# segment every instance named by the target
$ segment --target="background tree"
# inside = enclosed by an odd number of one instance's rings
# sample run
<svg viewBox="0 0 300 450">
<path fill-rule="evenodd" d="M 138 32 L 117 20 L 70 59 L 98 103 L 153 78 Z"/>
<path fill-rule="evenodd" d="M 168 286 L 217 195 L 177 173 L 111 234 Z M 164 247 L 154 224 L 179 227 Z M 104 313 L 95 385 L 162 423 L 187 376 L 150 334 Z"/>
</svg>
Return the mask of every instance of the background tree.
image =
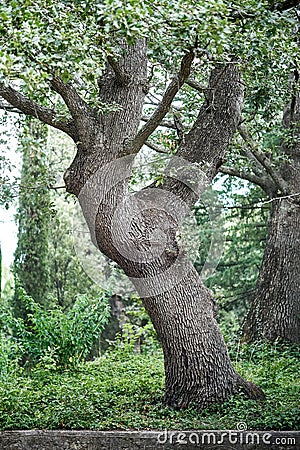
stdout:
<svg viewBox="0 0 300 450">
<path fill-rule="evenodd" d="M 166 404 L 183 407 L 194 401 L 201 407 L 224 400 L 241 388 L 253 398 L 261 397 L 261 391 L 241 378 L 232 367 L 214 313 L 214 302 L 211 292 L 204 286 L 185 253 L 176 234 L 187 211 L 195 202 L 198 196 L 212 180 L 224 160 L 227 148 L 241 119 L 241 107 L 244 83 L 240 76 L 241 65 L 236 57 L 255 65 L 255 72 L 263 73 L 259 64 L 261 50 L 267 54 L 272 50 L 275 59 L 284 47 L 289 60 L 294 49 L 289 33 L 283 33 L 292 16 L 280 14 L 294 2 L 258 4 L 253 14 L 253 1 L 246 2 L 242 11 L 230 2 L 146 2 L 142 4 L 134 1 L 124 5 L 112 1 L 90 4 L 83 2 L 33 2 L 2 7 L 2 15 L 5 28 L 1 30 L 5 45 L 2 59 L 4 78 L 0 87 L 0 95 L 17 109 L 67 133 L 76 143 L 77 153 L 65 176 L 66 189 L 78 197 L 95 245 L 106 255 L 118 263 L 132 280 L 141 296 L 162 343 L 165 358 L 166 386 Z M 135 156 L 167 115 L 175 96 L 192 73 L 207 82 L 202 99 L 197 99 L 196 114 L 188 129 L 179 136 L 176 157 L 171 157 L 158 194 L 153 185 L 128 197 L 128 181 Z M 149 88 L 147 80 L 147 48 L 144 36 L 148 36 L 150 61 L 162 64 L 166 71 L 165 90 L 152 114 L 139 130 L 145 96 Z M 30 98 L 33 86 L 41 93 L 38 104 Z M 16 77 L 22 80 L 21 87 L 9 85 L 6 81 Z M 131 202 L 144 206 L 136 212 Z M 164 198 L 168 199 L 168 208 L 160 206 Z M 273 49 L 271 36 L 278 45 Z M 124 205 L 119 217 L 119 205 Z M 171 276 L 174 268 L 180 271 Z M 243 70 L 250 72 L 249 65 Z"/>
<path fill-rule="evenodd" d="M 288 97 L 292 99 L 285 109 L 282 123 L 278 107 L 270 109 L 270 96 L 266 93 L 262 94 L 260 98 L 261 104 L 255 112 L 257 119 L 255 123 L 251 125 L 253 137 L 244 125 L 239 127 L 240 134 L 245 144 L 239 151 L 240 159 L 244 165 L 242 169 L 235 167 L 226 167 L 220 168 L 223 172 L 249 180 L 261 187 L 269 199 L 271 206 L 268 237 L 255 291 L 252 297 L 252 303 L 243 328 L 244 338 L 249 341 L 258 340 L 262 338 L 271 340 L 282 339 L 297 343 L 300 343 L 300 324 L 299 320 L 300 308 L 299 295 L 300 291 L 299 264 L 300 205 L 299 201 L 300 197 L 299 122 L 300 115 L 299 96 L 299 68 L 295 68 L 292 83 L 288 84 L 287 78 L 285 87 L 279 98 L 281 107 Z M 250 97 L 248 105 L 254 99 Z M 273 89 L 277 89 L 276 84 Z"/>
<path fill-rule="evenodd" d="M 26 119 L 20 143 L 23 158 L 20 185 L 19 203 L 17 215 L 18 229 L 18 244 L 15 252 L 14 267 L 16 282 L 16 291 L 14 301 L 14 307 L 16 314 L 25 317 L 25 308 L 18 296 L 18 286 L 22 286 L 28 294 L 37 302 L 45 306 L 47 302 L 47 296 L 49 288 L 48 245 L 49 223 L 51 215 L 51 204 L 48 177 L 49 177 L 46 153 L 47 130 L 45 126 L 31 119 Z"/>
<path fill-rule="evenodd" d="M 268 215 L 269 217 L 270 204 L 260 205 L 266 200 L 260 189 L 254 185 L 241 180 L 222 176 L 222 186 L 219 179 L 216 183 L 215 192 L 219 198 L 220 212 L 223 211 L 222 230 L 224 237 L 224 246 L 222 255 L 214 272 L 204 283 L 214 291 L 218 307 L 218 315 L 221 325 L 227 336 L 232 335 L 232 331 L 238 332 L 243 322 L 251 301 L 263 255 L 266 239 Z M 195 262 L 196 269 L 200 274 L 205 263 L 209 250 L 214 224 L 210 222 L 210 218 L 206 211 L 205 205 L 199 203 L 195 208 L 195 215 L 199 229 L 200 252 Z"/>
<path fill-rule="evenodd" d="M 288 111 L 285 112 L 284 125 L 287 135 L 282 138 L 279 150 L 283 158 L 274 175 L 278 175 L 279 184 L 275 182 L 271 195 L 272 205 L 270 218 L 268 239 L 252 305 L 251 306 L 244 325 L 244 337 L 249 341 L 257 340 L 262 337 L 270 340 L 283 339 L 300 344 L 300 302 L 299 298 L 300 290 L 299 257 L 300 227 L 300 173 L 299 132 L 300 106 L 299 93 L 297 92 Z"/>
<path fill-rule="evenodd" d="M 67 309 L 74 303 L 75 299 L 78 294 L 84 294 L 91 298 L 95 298 L 101 294 L 102 290 L 85 272 L 74 246 L 74 227 L 73 222 L 76 211 L 76 203 L 73 196 L 66 194 L 64 187 L 63 174 L 67 162 L 72 161 L 74 150 L 74 145 L 71 140 L 61 133 L 54 129 L 50 129 L 47 146 L 48 162 L 48 170 L 55 176 L 50 187 L 50 197 L 52 205 L 53 213 L 50 219 L 48 233 L 48 261 L 49 283 L 49 296 L 63 308 Z"/>
</svg>

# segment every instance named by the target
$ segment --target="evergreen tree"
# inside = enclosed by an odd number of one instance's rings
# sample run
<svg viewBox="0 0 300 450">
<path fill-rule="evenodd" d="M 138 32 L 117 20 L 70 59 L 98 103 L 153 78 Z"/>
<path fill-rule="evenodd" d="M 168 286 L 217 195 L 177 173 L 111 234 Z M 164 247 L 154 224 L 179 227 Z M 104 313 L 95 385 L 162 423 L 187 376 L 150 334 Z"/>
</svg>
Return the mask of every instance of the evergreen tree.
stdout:
<svg viewBox="0 0 300 450">
<path fill-rule="evenodd" d="M 222 215 L 222 253 L 216 262 L 217 266 L 211 276 L 205 280 L 205 284 L 214 291 L 217 300 L 219 317 L 227 328 L 232 327 L 232 320 L 237 327 L 241 326 L 251 301 L 263 255 L 266 240 L 268 216 L 270 208 L 268 204 L 259 206 L 263 199 L 259 188 L 247 182 L 223 176 L 222 187 L 218 180 L 218 189 L 215 194 L 219 200 L 219 205 Z M 207 214 L 205 206 L 200 203 L 195 209 L 195 214 L 199 230 L 199 238 L 200 244 L 199 255 L 195 262 L 196 268 L 200 274 L 207 257 L 211 240 L 211 235 L 214 225 Z"/>
<path fill-rule="evenodd" d="M 49 288 L 48 251 L 49 222 L 51 215 L 51 206 L 48 182 L 48 171 L 46 154 L 47 128 L 33 120 L 26 118 L 20 142 L 20 147 L 23 157 L 19 198 L 19 204 L 17 213 L 18 231 L 18 241 L 14 259 L 14 268 L 16 287 L 14 306 L 16 314 L 21 316 L 25 315 L 24 305 L 20 301 L 18 297 L 18 286 L 22 286 L 31 297 L 40 304 L 45 305 Z"/>
</svg>

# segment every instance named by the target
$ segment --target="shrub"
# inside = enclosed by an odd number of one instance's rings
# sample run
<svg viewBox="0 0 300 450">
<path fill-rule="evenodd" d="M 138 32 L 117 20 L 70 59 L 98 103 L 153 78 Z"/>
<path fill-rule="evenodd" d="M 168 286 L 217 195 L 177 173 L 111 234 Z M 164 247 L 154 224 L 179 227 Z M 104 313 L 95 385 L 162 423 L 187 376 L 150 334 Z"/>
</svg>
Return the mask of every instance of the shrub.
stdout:
<svg viewBox="0 0 300 450">
<path fill-rule="evenodd" d="M 78 295 L 72 307 L 66 313 L 59 305 L 54 305 L 52 309 L 46 311 L 20 288 L 18 295 L 22 297 L 27 313 L 27 323 L 21 318 L 16 319 L 7 313 L 2 314 L 2 321 L 6 317 L 6 333 L 9 339 L 13 339 L 18 348 L 19 360 L 28 367 L 39 364 L 45 367 L 58 369 L 75 368 L 86 358 L 107 322 L 109 315 L 109 306 L 104 292 L 100 297 L 91 300 L 85 295 Z"/>
<path fill-rule="evenodd" d="M 17 356 L 19 349 L 15 341 L 12 336 L 8 336 L 3 332 L 0 331 L 0 375 L 5 376 L 13 372 L 17 368 L 18 364 L 18 360 Z"/>
</svg>

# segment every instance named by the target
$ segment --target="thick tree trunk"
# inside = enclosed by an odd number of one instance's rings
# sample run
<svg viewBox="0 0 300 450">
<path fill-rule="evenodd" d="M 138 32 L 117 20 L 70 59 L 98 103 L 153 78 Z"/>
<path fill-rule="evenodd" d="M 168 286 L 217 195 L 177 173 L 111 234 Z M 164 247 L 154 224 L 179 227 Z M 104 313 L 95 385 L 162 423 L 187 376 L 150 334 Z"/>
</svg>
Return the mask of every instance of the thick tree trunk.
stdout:
<svg viewBox="0 0 300 450">
<path fill-rule="evenodd" d="M 165 369 L 165 403 L 176 408 L 183 408 L 192 403 L 201 408 L 205 408 L 210 404 L 224 401 L 241 389 L 251 398 L 263 398 L 263 394 L 256 386 L 246 382 L 236 373 L 231 364 L 224 341 L 216 320 L 215 309 L 212 294 L 202 283 L 199 276 L 190 262 L 185 259 L 184 264 L 185 275 L 178 284 L 168 291 L 153 297 L 144 298 L 143 302 L 149 314 L 163 346 Z"/>
<path fill-rule="evenodd" d="M 252 341 L 262 339 L 274 340 L 278 338 L 292 342 L 300 343 L 300 322 L 299 318 L 300 312 L 300 272 L 299 268 L 300 246 L 300 205 L 292 202 L 290 198 L 273 202 L 269 227 L 269 234 L 256 288 L 255 295 L 244 325 L 244 336 L 247 341 Z"/>
<path fill-rule="evenodd" d="M 226 66 L 218 65 L 212 73 L 207 97 L 191 130 L 185 135 L 176 157 L 172 158 L 167 170 L 165 181 L 157 190 L 154 185 L 130 196 L 128 189 L 128 181 L 135 155 L 169 109 L 172 99 L 189 74 L 193 56 L 192 52 L 187 53 L 182 60 L 180 71 L 168 87 L 160 105 L 144 127 L 138 131 L 145 93 L 147 63 L 145 42 L 139 41 L 133 46 L 125 46 L 122 58 L 118 62 L 111 61 L 99 83 L 101 101 L 108 103 L 118 102 L 119 108 L 114 112 L 98 117 L 78 98 L 72 89 L 54 80 L 57 90 L 65 96 L 67 104 L 72 111 L 78 134 L 78 152 L 65 176 L 68 191 L 77 195 L 94 243 L 102 253 L 119 264 L 135 285 L 153 322 L 162 343 L 165 359 L 166 383 L 166 404 L 178 407 L 184 407 L 191 403 L 196 403 L 201 407 L 224 400 L 241 388 L 251 397 L 255 398 L 264 396 L 256 386 L 244 381 L 234 370 L 231 364 L 224 341 L 214 316 L 214 302 L 211 294 L 203 285 L 180 245 L 176 234 L 185 215 L 190 207 L 213 178 L 225 155 L 227 147 L 239 121 L 243 94 L 237 67 L 233 63 Z"/>
<path fill-rule="evenodd" d="M 245 381 L 233 369 L 224 340 L 217 323 L 214 299 L 212 293 L 203 284 L 176 237 L 176 232 L 181 221 L 180 202 L 168 194 L 169 204 L 165 210 L 166 203 L 161 203 L 160 195 L 164 195 L 164 191 L 146 190 L 131 197 L 131 202 L 111 216 L 107 209 L 100 207 L 97 213 L 95 235 L 98 248 L 117 262 L 134 284 L 153 323 L 163 347 L 166 379 L 165 404 L 181 409 L 192 403 L 203 409 L 212 403 L 224 401 L 240 390 L 251 398 L 264 398 L 262 391 L 251 383 Z M 88 211 L 85 218 L 93 223 Z"/>
</svg>

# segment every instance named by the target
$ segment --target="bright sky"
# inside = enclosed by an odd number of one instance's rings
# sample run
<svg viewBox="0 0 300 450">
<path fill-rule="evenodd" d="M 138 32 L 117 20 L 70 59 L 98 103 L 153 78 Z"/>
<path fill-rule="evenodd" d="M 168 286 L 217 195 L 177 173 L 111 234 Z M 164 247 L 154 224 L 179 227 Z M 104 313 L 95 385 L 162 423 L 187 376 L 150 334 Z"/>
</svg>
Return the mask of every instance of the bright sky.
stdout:
<svg viewBox="0 0 300 450">
<path fill-rule="evenodd" d="M 15 208 L 11 208 L 6 212 L 3 207 L 1 207 L 0 214 L 0 237 L 2 253 L 2 265 L 8 268 L 13 261 L 13 254 L 16 247 L 17 239 L 17 227 L 14 221 Z"/>
<path fill-rule="evenodd" d="M 2 266 L 8 268 L 13 261 L 13 255 L 17 242 L 17 227 L 14 221 L 14 216 L 16 212 L 15 205 L 11 205 L 7 211 L 4 206 L 0 206 L 0 240 L 2 252 Z M 20 154 L 16 152 L 17 144 L 16 132 L 10 120 L 6 125 L 0 125 L 0 138 L 8 141 L 4 144 L 0 143 L 0 155 L 8 157 L 13 165 L 15 166 L 11 173 L 12 176 L 18 176 L 19 172 L 20 172 L 21 162 Z M 7 136 L 7 132 L 9 132 L 10 136 Z"/>
</svg>

